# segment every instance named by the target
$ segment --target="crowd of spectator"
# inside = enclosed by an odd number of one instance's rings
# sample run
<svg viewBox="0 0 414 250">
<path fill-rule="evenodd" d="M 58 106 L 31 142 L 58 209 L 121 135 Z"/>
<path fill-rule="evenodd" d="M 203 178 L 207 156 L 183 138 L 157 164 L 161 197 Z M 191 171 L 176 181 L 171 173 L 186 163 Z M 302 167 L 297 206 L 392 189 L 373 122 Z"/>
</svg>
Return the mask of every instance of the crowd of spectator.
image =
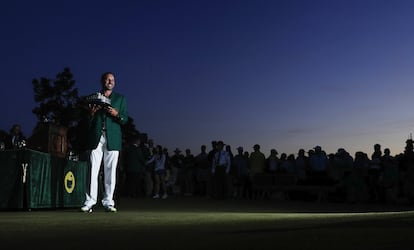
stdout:
<svg viewBox="0 0 414 250">
<path fill-rule="evenodd" d="M 155 145 L 152 140 L 143 140 L 139 137 L 134 137 L 126 145 L 120 156 L 120 160 L 118 194 L 133 197 L 150 197 L 156 199 L 166 199 L 170 196 L 198 196 L 216 199 L 259 199 L 255 186 L 260 185 L 263 179 L 255 177 L 262 176 L 278 176 L 278 180 L 285 177 L 294 179 L 294 185 L 304 186 L 302 193 L 293 191 L 288 194 L 290 198 L 297 199 L 316 200 L 312 195 L 306 192 L 306 187 L 317 186 L 330 186 L 332 191 L 328 194 L 327 200 L 350 202 L 409 203 L 414 203 L 414 142 L 411 138 L 406 141 L 404 152 L 392 156 L 389 148 L 382 149 L 380 144 L 373 145 L 373 151 L 371 155 L 361 151 L 356 152 L 353 157 L 343 148 L 339 148 L 337 152 L 327 154 L 320 145 L 308 150 L 299 149 L 297 155 L 280 153 L 275 149 L 271 149 L 267 158 L 262 151 L 259 144 L 255 144 L 251 153 L 238 146 L 235 154 L 230 145 L 226 145 L 221 141 L 212 141 L 209 152 L 206 145 L 201 145 L 200 151 L 195 154 L 189 149 L 182 151 L 177 147 L 171 155 L 166 147 Z M 17 149 L 25 146 L 26 140 L 19 124 L 14 124 L 7 135 L 2 137 L 0 144 L 0 150 L 9 149 Z M 273 194 L 268 192 L 264 198 L 271 199 Z"/>
<path fill-rule="evenodd" d="M 299 149 L 297 155 L 292 154 L 278 153 L 276 149 L 271 149 L 268 157 L 261 151 L 259 143 L 253 146 L 253 151 L 249 153 L 241 147 L 236 148 L 237 153 L 233 154 L 230 144 L 226 145 L 221 141 L 212 141 L 209 152 L 206 145 L 202 145 L 199 152 L 194 155 L 189 148 L 183 152 L 177 147 L 170 156 L 168 150 L 150 140 L 145 142 L 136 137 L 126 147 L 121 158 L 122 169 L 120 177 L 124 180 L 120 188 L 122 195 L 133 197 L 148 197 L 165 199 L 170 196 L 199 196 L 216 199 L 258 199 L 255 187 L 258 175 L 294 176 L 295 184 L 303 186 L 305 191 L 307 186 L 331 186 L 333 191 L 328 194 L 328 200 L 343 202 L 413 203 L 414 199 L 414 159 L 413 140 L 407 140 L 404 152 L 393 156 L 388 148 L 382 149 L 380 144 L 375 144 L 372 155 L 360 151 L 351 156 L 344 148 L 340 148 L 334 153 L 327 154 L 319 145 L 307 151 Z M 314 200 L 311 194 L 292 192 L 289 196 L 294 199 Z M 272 195 L 268 194 L 264 198 L 271 199 Z"/>
</svg>

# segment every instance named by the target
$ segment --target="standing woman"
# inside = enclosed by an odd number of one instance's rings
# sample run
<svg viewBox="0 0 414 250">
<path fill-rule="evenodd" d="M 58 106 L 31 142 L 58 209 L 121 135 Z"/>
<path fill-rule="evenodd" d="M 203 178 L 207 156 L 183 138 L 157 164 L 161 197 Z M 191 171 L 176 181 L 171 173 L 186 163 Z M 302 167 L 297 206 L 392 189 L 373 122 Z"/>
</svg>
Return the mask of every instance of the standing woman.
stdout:
<svg viewBox="0 0 414 250">
<path fill-rule="evenodd" d="M 162 199 L 166 199 L 168 197 L 167 195 L 165 181 L 166 171 L 165 166 L 166 160 L 166 156 L 161 145 L 157 145 L 155 149 L 155 151 L 151 159 L 147 161 L 147 165 L 148 164 L 154 163 L 154 194 L 153 198 L 157 198 L 156 199 L 160 198 L 160 190 L 161 188 L 163 192 Z"/>
</svg>

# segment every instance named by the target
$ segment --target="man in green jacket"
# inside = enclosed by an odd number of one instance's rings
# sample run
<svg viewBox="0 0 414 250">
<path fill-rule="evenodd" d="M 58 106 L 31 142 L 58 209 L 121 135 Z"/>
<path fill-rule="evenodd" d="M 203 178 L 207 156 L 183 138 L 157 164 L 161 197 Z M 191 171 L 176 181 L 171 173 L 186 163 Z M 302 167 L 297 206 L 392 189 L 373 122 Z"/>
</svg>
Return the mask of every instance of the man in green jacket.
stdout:
<svg viewBox="0 0 414 250">
<path fill-rule="evenodd" d="M 107 212 L 117 212 L 113 198 L 116 182 L 116 172 L 118 161 L 119 153 L 122 148 L 122 137 L 121 126 L 127 122 L 128 118 L 127 106 L 125 97 L 112 91 L 115 86 L 115 79 L 114 74 L 110 72 L 102 74 L 101 80 L 102 88 L 101 94 L 110 100 L 110 105 L 89 104 L 87 140 L 87 149 L 91 150 L 90 159 L 90 180 L 86 189 L 86 199 L 80 211 L 87 212 L 92 212 L 92 207 L 97 203 L 98 185 L 98 179 L 100 167 L 103 159 L 104 175 L 104 191 L 102 204 Z"/>
</svg>

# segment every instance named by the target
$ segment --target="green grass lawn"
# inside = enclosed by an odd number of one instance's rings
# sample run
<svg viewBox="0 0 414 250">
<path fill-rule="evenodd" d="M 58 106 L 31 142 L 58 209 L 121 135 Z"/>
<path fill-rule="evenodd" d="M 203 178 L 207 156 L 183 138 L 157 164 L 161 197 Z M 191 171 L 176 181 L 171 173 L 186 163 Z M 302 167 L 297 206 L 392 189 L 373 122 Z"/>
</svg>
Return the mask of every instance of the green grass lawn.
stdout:
<svg viewBox="0 0 414 250">
<path fill-rule="evenodd" d="M 198 198 L 170 198 L 166 200 L 138 199 L 126 199 L 121 199 L 118 207 L 120 212 L 113 214 L 105 213 L 102 207 L 96 207 L 92 214 L 81 214 L 78 209 L 47 210 L 8 212 L 0 212 L 0 249 L 172 249 L 348 249 L 414 249 L 414 212 L 412 207 L 406 206 L 402 207 L 364 204 L 350 204 L 283 201 L 221 201 Z"/>
</svg>

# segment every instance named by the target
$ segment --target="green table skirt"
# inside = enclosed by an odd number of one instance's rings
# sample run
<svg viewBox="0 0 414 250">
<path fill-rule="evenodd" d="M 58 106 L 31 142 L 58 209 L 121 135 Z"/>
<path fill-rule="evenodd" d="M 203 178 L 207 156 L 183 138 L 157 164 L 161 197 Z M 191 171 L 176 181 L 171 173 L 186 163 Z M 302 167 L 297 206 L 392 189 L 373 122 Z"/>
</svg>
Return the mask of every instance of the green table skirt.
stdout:
<svg viewBox="0 0 414 250">
<path fill-rule="evenodd" d="M 0 151 L 0 189 L 0 209 L 4 210 L 17 209 L 52 208 L 77 207 L 81 206 L 85 196 L 85 188 L 88 169 L 87 163 L 82 161 L 71 161 L 45 153 L 26 149 L 21 150 Z"/>
</svg>

